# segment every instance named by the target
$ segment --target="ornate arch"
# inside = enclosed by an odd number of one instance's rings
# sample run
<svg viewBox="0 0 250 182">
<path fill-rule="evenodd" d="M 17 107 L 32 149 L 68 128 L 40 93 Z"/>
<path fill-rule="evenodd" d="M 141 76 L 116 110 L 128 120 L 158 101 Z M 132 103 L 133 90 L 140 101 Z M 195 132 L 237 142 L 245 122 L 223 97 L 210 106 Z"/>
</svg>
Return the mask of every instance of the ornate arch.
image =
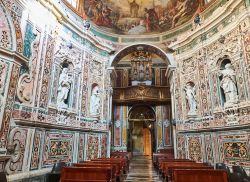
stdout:
<svg viewBox="0 0 250 182">
<path fill-rule="evenodd" d="M 111 66 L 115 66 L 121 59 L 132 52 L 140 50 L 140 49 L 148 52 L 153 53 L 157 55 L 163 59 L 169 65 L 171 65 L 171 58 L 169 58 L 167 54 L 161 49 L 153 45 L 145 44 L 136 44 L 129 46 L 122 49 L 115 55 L 113 60 L 111 60 Z"/>
<path fill-rule="evenodd" d="M 20 24 L 21 21 L 22 11 L 18 5 L 12 0 L 8 1 L 7 0 L 3 0 L 1 4 L 0 2 L 0 6 L 3 10 L 6 18 L 7 18 L 9 29 L 10 27 L 10 34 L 12 42 L 12 46 L 11 50 L 21 54 L 23 53 L 23 42 L 21 28 Z"/>
</svg>

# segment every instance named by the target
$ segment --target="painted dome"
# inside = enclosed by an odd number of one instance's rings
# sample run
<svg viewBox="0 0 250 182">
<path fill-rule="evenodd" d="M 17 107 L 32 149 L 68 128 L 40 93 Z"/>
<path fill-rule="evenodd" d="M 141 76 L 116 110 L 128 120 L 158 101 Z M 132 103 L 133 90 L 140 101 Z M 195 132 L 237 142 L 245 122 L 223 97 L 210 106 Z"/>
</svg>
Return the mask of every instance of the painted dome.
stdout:
<svg viewBox="0 0 250 182">
<path fill-rule="evenodd" d="M 189 21 L 195 17 L 208 4 L 213 0 L 82 0 L 81 8 L 85 17 L 91 21 L 93 26 L 103 31 L 108 33 L 120 35 L 145 35 L 156 34 L 168 31 L 177 27 Z"/>
</svg>

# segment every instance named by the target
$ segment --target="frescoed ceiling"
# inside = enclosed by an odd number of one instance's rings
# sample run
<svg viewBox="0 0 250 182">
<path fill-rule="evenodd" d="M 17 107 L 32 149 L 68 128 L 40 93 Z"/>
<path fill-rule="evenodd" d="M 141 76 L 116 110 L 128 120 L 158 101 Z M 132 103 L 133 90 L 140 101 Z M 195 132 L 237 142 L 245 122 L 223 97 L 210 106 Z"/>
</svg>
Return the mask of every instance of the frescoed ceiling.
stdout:
<svg viewBox="0 0 250 182">
<path fill-rule="evenodd" d="M 143 35 L 154 34 L 164 32 L 179 26 L 186 22 L 190 20 L 195 16 L 202 4 L 203 0 L 84 0 L 84 8 L 85 14 L 89 20 L 90 20 L 98 27 L 106 32 L 124 35 L 128 34 L 133 35 Z"/>
</svg>

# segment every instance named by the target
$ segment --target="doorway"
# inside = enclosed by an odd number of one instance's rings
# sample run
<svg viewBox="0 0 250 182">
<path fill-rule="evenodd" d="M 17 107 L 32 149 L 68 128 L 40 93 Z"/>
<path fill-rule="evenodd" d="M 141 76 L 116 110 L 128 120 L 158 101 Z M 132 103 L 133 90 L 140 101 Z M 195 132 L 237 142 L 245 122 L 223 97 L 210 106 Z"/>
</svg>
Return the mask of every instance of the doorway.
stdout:
<svg viewBox="0 0 250 182">
<path fill-rule="evenodd" d="M 152 146 L 151 133 L 149 128 L 144 128 L 143 131 L 143 143 L 144 155 L 148 155 L 151 156 L 152 154 Z"/>
<path fill-rule="evenodd" d="M 131 142 L 130 149 L 131 147 L 130 151 L 134 154 L 132 155 L 152 155 L 152 139 L 151 128 L 148 128 L 144 121 L 138 121 L 134 122 L 130 122 L 130 136 L 131 134 L 130 141 Z M 152 126 L 151 124 L 148 126 Z"/>
<path fill-rule="evenodd" d="M 133 153 L 133 155 L 152 155 L 153 152 L 155 148 L 156 143 L 154 131 L 155 131 L 155 126 L 154 128 L 155 122 L 155 113 L 154 111 L 151 107 L 143 105 L 145 106 L 137 106 L 130 110 L 129 119 L 128 135 L 128 140 L 127 148 L 128 146 L 128 151 Z"/>
</svg>

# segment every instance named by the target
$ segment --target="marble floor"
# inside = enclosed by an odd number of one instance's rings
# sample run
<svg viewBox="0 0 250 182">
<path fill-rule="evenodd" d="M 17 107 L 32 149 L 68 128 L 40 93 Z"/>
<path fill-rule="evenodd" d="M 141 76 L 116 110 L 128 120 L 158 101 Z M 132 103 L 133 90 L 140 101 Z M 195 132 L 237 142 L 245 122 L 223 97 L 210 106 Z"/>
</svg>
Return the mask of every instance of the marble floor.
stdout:
<svg viewBox="0 0 250 182">
<path fill-rule="evenodd" d="M 151 157 L 147 156 L 134 156 L 130 162 L 130 165 L 129 172 L 125 181 L 126 182 L 142 182 L 140 181 L 149 182 L 160 182 L 162 181 L 159 177 L 153 166 L 152 160 Z"/>
</svg>

